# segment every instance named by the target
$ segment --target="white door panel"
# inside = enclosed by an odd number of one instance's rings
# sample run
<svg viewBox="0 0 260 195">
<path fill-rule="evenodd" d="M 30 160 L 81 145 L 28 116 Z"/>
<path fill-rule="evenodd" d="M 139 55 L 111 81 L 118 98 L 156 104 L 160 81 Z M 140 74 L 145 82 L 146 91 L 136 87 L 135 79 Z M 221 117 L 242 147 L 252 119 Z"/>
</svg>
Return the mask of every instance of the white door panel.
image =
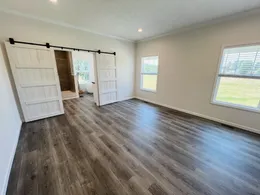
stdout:
<svg viewBox="0 0 260 195">
<path fill-rule="evenodd" d="M 54 53 L 53 49 L 49 49 L 42 47 L 34 46 L 17 44 L 13 45 L 6 43 L 6 46 L 8 55 L 18 94 L 24 116 L 25 121 L 27 122 L 40 119 L 57 115 L 63 114 L 64 112 L 59 81 L 56 64 Z"/>
<path fill-rule="evenodd" d="M 105 105 L 111 103 L 117 102 L 117 75 L 116 60 L 116 56 L 112 55 L 104 54 L 97 54 L 97 62 L 98 82 L 98 86 L 99 96 L 100 106 Z"/>
<path fill-rule="evenodd" d="M 45 69 L 36 69 L 20 68 L 16 68 L 17 74 L 19 81 L 22 85 L 28 85 L 34 83 L 51 83 L 56 84 L 55 71 L 54 73 L 53 68 Z"/>
</svg>

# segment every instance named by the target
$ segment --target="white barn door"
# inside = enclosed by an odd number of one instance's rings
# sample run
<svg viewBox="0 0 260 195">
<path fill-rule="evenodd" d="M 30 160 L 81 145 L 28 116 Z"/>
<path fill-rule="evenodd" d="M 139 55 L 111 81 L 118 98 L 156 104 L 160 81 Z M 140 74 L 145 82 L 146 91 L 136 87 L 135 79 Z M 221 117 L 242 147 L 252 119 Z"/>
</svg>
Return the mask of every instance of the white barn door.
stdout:
<svg viewBox="0 0 260 195">
<path fill-rule="evenodd" d="M 116 57 L 115 55 L 103 54 L 96 54 L 97 74 L 98 91 L 99 97 L 99 104 L 100 106 L 112 103 L 117 102 L 118 91 L 117 90 L 117 72 L 116 61 Z"/>
<path fill-rule="evenodd" d="M 11 45 L 10 43 L 6 43 L 6 47 L 16 87 L 18 94 L 24 117 L 25 122 L 27 122 L 45 118 L 57 115 L 64 114 L 64 110 L 62 101 L 61 92 L 58 74 L 55 60 L 54 51 L 50 49 L 42 47 L 18 44 Z"/>
</svg>

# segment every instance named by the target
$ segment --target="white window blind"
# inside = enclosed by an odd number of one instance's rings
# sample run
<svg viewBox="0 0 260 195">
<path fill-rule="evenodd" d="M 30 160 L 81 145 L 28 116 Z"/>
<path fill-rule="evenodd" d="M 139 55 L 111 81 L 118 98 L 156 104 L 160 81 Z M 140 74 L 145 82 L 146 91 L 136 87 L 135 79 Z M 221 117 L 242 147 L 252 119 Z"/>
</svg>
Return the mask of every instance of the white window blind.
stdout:
<svg viewBox="0 0 260 195">
<path fill-rule="evenodd" d="M 228 48 L 224 49 L 224 50 L 220 67 L 220 71 L 219 74 L 221 75 L 232 76 L 253 77 L 260 77 L 260 46 L 246 46 L 244 47 L 232 48 Z"/>
<path fill-rule="evenodd" d="M 216 87 L 214 90 L 213 99 L 213 103 L 219 104 L 221 105 L 251 110 L 259 112 L 260 110 L 260 45 L 253 45 L 248 46 L 244 46 L 231 48 L 224 48 L 222 56 L 216 83 Z"/>
</svg>

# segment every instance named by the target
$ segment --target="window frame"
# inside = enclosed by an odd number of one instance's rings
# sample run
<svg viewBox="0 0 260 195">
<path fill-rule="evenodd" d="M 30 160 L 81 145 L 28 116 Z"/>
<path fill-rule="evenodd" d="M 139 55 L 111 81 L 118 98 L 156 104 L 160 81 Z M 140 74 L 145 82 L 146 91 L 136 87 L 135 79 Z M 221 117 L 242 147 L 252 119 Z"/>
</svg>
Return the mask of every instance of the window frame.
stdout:
<svg viewBox="0 0 260 195">
<path fill-rule="evenodd" d="M 220 73 L 220 65 L 221 67 L 224 51 L 225 49 L 238 47 L 242 47 L 251 46 L 260 45 L 260 42 L 254 42 L 252 43 L 239 44 L 231 45 L 224 45 L 222 46 L 218 62 L 218 64 L 216 72 L 215 81 L 213 87 L 211 101 L 210 103 L 214 105 L 221 106 L 229 108 L 232 108 L 245 111 L 260 113 L 260 101 L 259 103 L 257 108 L 254 108 L 249 106 L 245 106 L 238 104 L 230 103 L 219 101 L 216 100 L 217 94 L 219 87 L 221 77 L 232 78 L 245 78 L 252 79 L 252 77 L 248 76 L 238 76 L 228 75 L 224 75 Z M 253 79 L 260 79 L 260 77 L 253 77 Z M 259 99 L 260 100 L 260 96 Z"/>
<path fill-rule="evenodd" d="M 148 92 L 156 93 L 158 88 L 158 83 L 159 67 L 159 55 L 149 55 L 141 57 L 141 64 L 140 79 L 140 90 Z M 157 57 L 158 59 L 158 68 L 157 73 L 143 73 L 143 62 L 145 58 L 150 58 L 153 57 Z M 143 75 L 155 75 L 157 76 L 156 89 L 157 90 L 154 90 L 143 88 Z"/>
</svg>

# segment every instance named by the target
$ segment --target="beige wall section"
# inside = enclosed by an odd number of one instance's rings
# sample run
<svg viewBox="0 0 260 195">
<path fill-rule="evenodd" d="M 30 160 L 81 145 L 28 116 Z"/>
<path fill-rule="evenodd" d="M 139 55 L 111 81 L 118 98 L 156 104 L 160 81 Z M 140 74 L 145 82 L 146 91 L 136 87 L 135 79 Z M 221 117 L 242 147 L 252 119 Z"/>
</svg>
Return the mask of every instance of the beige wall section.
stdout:
<svg viewBox="0 0 260 195">
<path fill-rule="evenodd" d="M 158 38 L 153 40 L 141 42 L 137 43 L 136 58 L 136 96 L 142 98 L 161 104 L 187 111 L 192 112 L 212 118 L 222 120 L 242 126 L 248 127 L 248 129 L 257 130 L 260 134 L 260 114 L 246 111 L 213 105 L 211 103 L 211 99 L 218 67 L 218 63 L 221 51 L 223 45 L 232 45 L 257 42 L 260 42 L 260 14 L 242 17 L 236 20 L 228 21 L 189 31 Z M 153 93 L 145 92 L 140 90 L 140 79 L 141 57 L 149 55 L 156 55 L 159 54 L 159 72 L 157 93 Z"/>
<path fill-rule="evenodd" d="M 4 195 L 5 193 L 12 164 L 20 131 L 21 124 L 21 120 L 19 114 L 16 104 L 11 84 L 10 80 L 6 66 L 4 62 L 2 50 L 0 46 L 0 91 L 1 89 L 0 96 L 0 125 L 1 123 L 0 132 L 0 152 L 1 156 L 0 161 L 0 195 Z"/>
<path fill-rule="evenodd" d="M 134 48 L 135 50 L 134 43 L 120 40 L 113 39 L 108 37 L 97 35 L 83 31 L 70 28 L 63 27 L 56 25 L 43 22 L 11 14 L 7 14 L 3 12 L 0 12 L 0 24 L 1 28 L 0 33 L 0 42 L 7 40 L 9 37 L 13 37 L 15 39 L 23 41 L 36 42 L 43 42 L 41 43 L 49 42 L 52 44 L 61 45 L 80 48 L 93 49 L 99 49 L 107 51 L 117 52 L 118 81 L 118 99 L 121 100 L 126 99 L 134 95 L 134 66 L 135 68 L 134 59 L 134 53 L 135 55 Z"/>
</svg>

